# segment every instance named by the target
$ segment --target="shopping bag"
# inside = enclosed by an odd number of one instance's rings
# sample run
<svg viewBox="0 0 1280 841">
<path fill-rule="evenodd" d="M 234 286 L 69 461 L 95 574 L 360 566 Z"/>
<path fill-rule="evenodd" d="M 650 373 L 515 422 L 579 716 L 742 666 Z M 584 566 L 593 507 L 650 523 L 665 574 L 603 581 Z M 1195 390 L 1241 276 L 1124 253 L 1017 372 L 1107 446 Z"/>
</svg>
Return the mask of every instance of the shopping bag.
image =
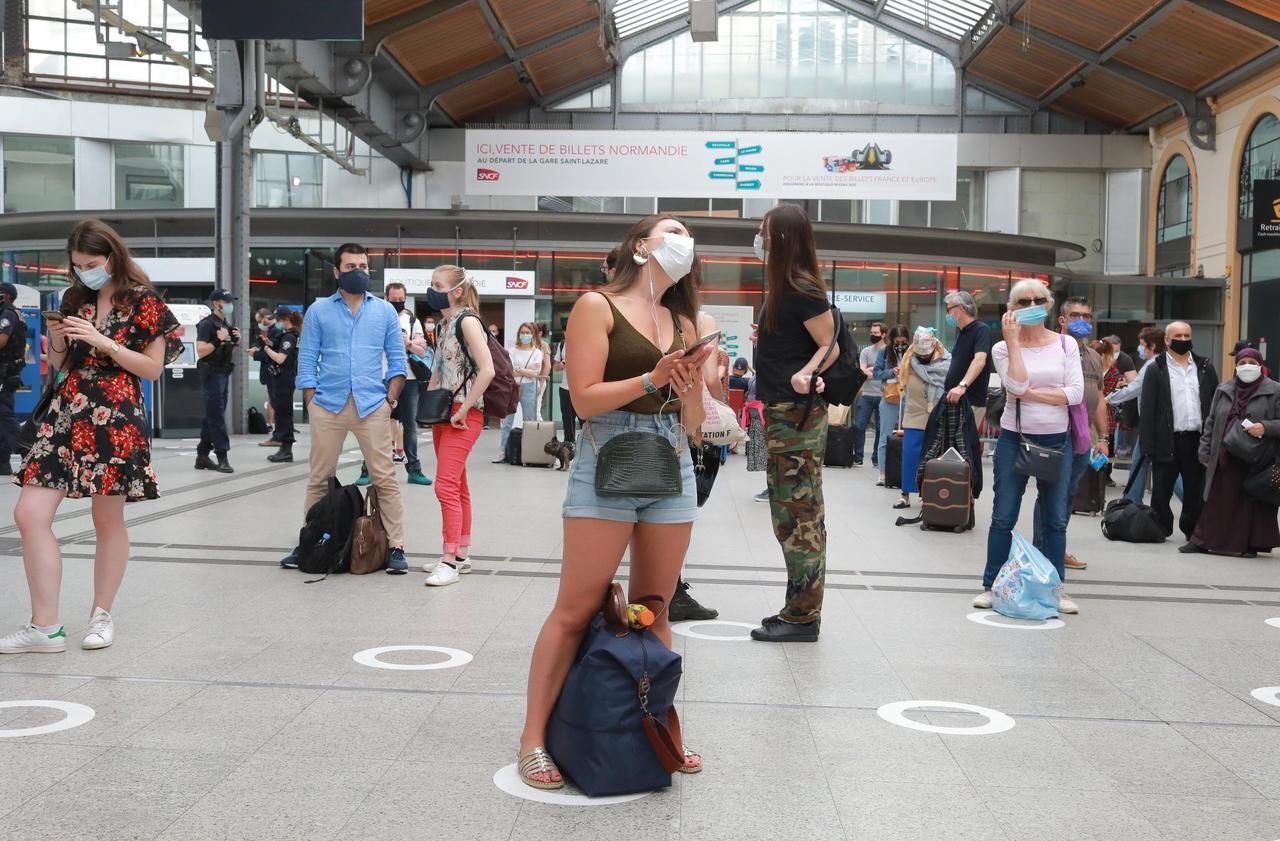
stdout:
<svg viewBox="0 0 1280 841">
<path fill-rule="evenodd" d="M 992 589 L 992 607 L 998 613 L 1016 619 L 1040 620 L 1058 617 L 1058 595 L 1061 589 L 1061 580 L 1056 570 L 1048 559 L 1018 532 L 1014 530 L 1009 557 L 997 576 Z"/>
</svg>

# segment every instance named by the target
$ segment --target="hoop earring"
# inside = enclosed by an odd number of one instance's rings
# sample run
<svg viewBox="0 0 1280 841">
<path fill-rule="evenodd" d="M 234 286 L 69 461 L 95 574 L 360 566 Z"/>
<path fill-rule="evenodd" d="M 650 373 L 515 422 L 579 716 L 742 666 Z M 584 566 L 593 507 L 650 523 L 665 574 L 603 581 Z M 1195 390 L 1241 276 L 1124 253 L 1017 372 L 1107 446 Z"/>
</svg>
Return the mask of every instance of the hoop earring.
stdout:
<svg viewBox="0 0 1280 841">
<path fill-rule="evenodd" d="M 633 255 L 633 261 L 638 265 L 643 266 L 649 261 L 649 252 L 646 246 L 641 243 L 637 250 Z"/>
</svg>

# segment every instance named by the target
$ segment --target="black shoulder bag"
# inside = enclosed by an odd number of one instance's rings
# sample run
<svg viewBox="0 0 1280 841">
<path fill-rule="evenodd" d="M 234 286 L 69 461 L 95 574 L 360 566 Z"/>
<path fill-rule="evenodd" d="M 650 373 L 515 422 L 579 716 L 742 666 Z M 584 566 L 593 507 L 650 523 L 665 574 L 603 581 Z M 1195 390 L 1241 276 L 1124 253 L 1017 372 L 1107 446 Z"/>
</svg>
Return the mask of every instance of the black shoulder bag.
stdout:
<svg viewBox="0 0 1280 841">
<path fill-rule="evenodd" d="M 88 354 L 88 345 L 80 341 L 75 341 L 65 357 L 61 366 L 45 385 L 40 397 L 27 420 L 23 423 L 18 433 L 17 446 L 21 453 L 28 453 L 37 439 L 40 427 L 45 423 L 50 411 L 51 404 L 70 372 L 81 365 Z"/>
<path fill-rule="evenodd" d="M 1015 399 L 1015 422 L 1019 442 L 1013 470 L 1020 475 L 1048 482 L 1061 480 L 1064 455 L 1062 451 L 1036 445 L 1025 438 L 1021 432 L 1020 419 L 1021 399 Z"/>
</svg>

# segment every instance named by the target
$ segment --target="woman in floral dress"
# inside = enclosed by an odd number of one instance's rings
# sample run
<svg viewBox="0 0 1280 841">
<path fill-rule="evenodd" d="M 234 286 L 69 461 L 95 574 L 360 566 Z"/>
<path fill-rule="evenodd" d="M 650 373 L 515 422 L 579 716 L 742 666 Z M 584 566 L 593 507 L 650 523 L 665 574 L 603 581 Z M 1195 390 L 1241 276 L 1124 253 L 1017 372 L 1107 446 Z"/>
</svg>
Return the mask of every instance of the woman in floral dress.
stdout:
<svg viewBox="0 0 1280 841">
<path fill-rule="evenodd" d="M 179 324 L 113 229 L 98 220 L 85 220 L 74 229 L 67 244 L 70 286 L 63 299 L 62 320 L 50 320 L 49 362 L 61 382 L 17 478 L 22 490 L 13 516 L 20 532 L 32 608 L 30 623 L 0 641 L 0 654 L 65 651 L 67 634 L 57 618 L 63 559 L 51 525 L 64 498 L 90 497 L 96 534 L 94 599 L 83 649 L 102 649 L 113 643 L 114 629 L 110 611 L 124 575 L 129 549 L 123 503 L 159 497 L 155 474 L 151 466 L 147 416 L 142 397 L 141 378 L 155 381 L 182 350 Z"/>
</svg>

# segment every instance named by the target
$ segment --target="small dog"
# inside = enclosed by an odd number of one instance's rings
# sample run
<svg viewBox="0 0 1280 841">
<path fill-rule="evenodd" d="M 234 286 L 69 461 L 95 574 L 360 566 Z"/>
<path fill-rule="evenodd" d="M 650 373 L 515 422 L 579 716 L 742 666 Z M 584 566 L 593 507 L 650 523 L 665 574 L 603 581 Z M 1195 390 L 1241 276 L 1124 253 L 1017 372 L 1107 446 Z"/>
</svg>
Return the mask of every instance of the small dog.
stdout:
<svg viewBox="0 0 1280 841">
<path fill-rule="evenodd" d="M 575 447 L 573 443 L 569 442 L 562 442 L 553 436 L 551 440 L 545 445 L 544 450 L 547 454 L 552 456 L 559 461 L 559 471 L 566 471 L 575 454 Z"/>
</svg>

